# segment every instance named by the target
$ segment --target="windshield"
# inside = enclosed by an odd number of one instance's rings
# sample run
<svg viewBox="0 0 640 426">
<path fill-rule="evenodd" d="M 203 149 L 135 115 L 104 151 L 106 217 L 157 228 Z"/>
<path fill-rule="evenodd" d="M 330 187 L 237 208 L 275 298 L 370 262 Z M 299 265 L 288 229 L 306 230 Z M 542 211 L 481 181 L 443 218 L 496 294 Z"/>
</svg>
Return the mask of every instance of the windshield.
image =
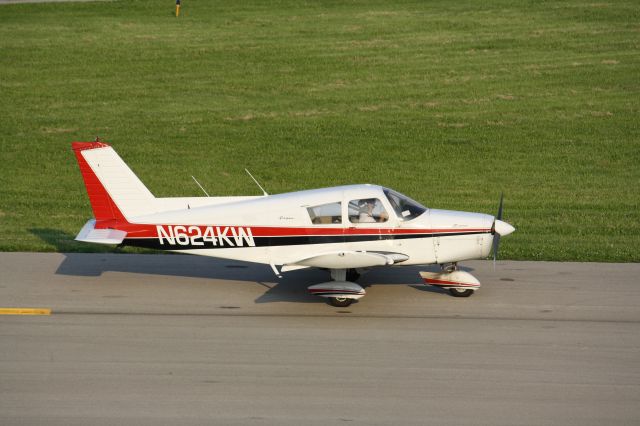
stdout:
<svg viewBox="0 0 640 426">
<path fill-rule="evenodd" d="M 419 216 L 428 209 L 419 203 L 395 191 L 385 188 L 383 191 L 400 220 L 409 221 Z"/>
</svg>

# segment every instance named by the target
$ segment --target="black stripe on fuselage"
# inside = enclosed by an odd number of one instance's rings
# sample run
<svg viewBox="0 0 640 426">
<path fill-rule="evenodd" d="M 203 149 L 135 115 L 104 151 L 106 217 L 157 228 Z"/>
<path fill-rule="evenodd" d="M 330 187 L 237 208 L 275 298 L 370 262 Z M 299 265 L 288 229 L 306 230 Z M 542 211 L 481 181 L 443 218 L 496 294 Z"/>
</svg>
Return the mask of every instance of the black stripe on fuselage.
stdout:
<svg viewBox="0 0 640 426">
<path fill-rule="evenodd" d="M 411 234 L 336 235 L 324 236 L 284 236 L 252 237 L 256 246 L 249 246 L 245 240 L 243 245 L 237 245 L 221 244 L 214 245 L 210 242 L 204 242 L 203 245 L 199 244 L 195 244 L 191 241 L 186 244 L 170 244 L 165 238 L 162 245 L 159 238 L 125 238 L 121 245 L 123 245 L 162 250 L 182 250 L 205 249 L 217 249 L 259 247 L 288 246 L 345 243 L 372 241 L 413 239 L 456 236 L 483 234 L 489 234 L 489 232 L 477 231 L 471 232 L 447 233 Z M 200 237 L 193 242 L 203 242 Z"/>
</svg>

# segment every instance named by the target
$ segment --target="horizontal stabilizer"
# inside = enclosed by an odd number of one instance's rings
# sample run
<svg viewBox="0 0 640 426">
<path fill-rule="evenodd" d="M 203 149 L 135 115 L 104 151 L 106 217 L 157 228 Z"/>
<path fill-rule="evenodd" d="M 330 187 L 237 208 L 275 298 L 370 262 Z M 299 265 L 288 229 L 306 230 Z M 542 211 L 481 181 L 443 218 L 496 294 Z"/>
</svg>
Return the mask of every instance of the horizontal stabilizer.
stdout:
<svg viewBox="0 0 640 426">
<path fill-rule="evenodd" d="M 128 234 L 124 231 L 113 229 L 95 229 L 95 219 L 90 219 L 83 227 L 75 239 L 77 241 L 94 243 L 105 244 L 120 244 Z"/>
<path fill-rule="evenodd" d="M 408 259 L 409 257 L 400 253 L 391 253 L 356 251 L 340 251 L 321 254 L 296 261 L 287 263 L 285 267 L 288 271 L 293 266 L 313 267 L 337 269 L 364 268 L 378 266 L 391 265 Z"/>
</svg>

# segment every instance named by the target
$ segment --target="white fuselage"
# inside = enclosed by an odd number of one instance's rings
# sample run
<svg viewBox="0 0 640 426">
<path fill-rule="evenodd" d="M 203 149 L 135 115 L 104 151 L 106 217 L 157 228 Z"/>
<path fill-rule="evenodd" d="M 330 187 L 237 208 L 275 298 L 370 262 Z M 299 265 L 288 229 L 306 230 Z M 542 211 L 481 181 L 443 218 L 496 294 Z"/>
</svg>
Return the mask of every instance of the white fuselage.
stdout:
<svg viewBox="0 0 640 426">
<path fill-rule="evenodd" d="M 194 254 L 277 265 L 292 264 L 299 260 L 322 253 L 349 251 L 402 253 L 409 257 L 402 265 L 444 263 L 487 257 L 491 249 L 493 238 L 490 231 L 494 219 L 491 215 L 430 209 L 408 221 L 399 217 L 383 192 L 384 188 L 373 185 L 353 185 L 266 196 L 232 200 L 228 203 L 217 197 L 215 205 L 206 205 L 206 197 L 198 200 L 199 207 L 191 207 L 130 218 L 131 224 L 156 225 L 158 244 L 153 247 Z M 348 207 L 351 200 L 377 199 L 388 216 L 384 222 L 354 222 Z M 339 203 L 340 209 L 334 212 L 333 223 L 312 223 L 309 207 Z M 126 244 L 137 245 L 133 233 Z"/>
</svg>

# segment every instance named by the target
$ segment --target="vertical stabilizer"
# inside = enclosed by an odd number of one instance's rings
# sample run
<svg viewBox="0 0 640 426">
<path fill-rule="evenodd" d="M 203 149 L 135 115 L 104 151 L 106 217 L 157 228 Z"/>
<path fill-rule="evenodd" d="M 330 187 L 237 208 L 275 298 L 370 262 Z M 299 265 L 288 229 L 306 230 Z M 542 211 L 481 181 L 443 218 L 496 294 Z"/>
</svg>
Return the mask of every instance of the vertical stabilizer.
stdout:
<svg viewBox="0 0 640 426">
<path fill-rule="evenodd" d="M 74 151 L 80 168 L 95 217 L 98 222 L 106 220 L 125 221 L 129 218 L 154 212 L 155 198 L 151 193 L 111 147 L 107 144 L 100 142 L 73 142 L 71 147 Z"/>
</svg>

